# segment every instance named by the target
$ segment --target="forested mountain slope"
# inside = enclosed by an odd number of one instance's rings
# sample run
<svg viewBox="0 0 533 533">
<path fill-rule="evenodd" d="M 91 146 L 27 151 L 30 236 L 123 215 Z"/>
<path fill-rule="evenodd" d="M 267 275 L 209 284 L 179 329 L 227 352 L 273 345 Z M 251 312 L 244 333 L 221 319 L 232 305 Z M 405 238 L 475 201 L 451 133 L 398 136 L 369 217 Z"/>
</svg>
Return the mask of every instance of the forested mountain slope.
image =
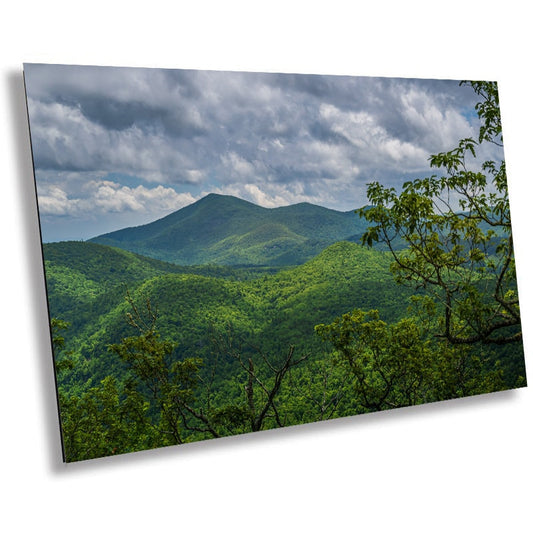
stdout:
<svg viewBox="0 0 533 533">
<path fill-rule="evenodd" d="M 124 229 L 93 238 L 92 242 L 119 247 L 151 257 L 186 265 L 213 263 L 227 265 L 291 265 L 303 263 L 330 245 L 341 240 L 358 240 L 365 229 L 355 212 L 341 212 L 306 203 L 270 209 L 234 197 L 215 194 L 210 194 L 200 200 L 161 219 L 146 225 Z"/>
<path fill-rule="evenodd" d="M 387 254 L 347 242 L 336 243 L 305 264 L 273 273 L 264 269 L 241 271 L 223 267 L 182 267 L 141 257 L 122 250 L 92 243 L 71 242 L 46 245 L 44 249 L 51 317 L 60 317 L 70 323 L 67 339 L 67 347 L 76 351 L 78 360 L 76 382 L 96 383 L 119 364 L 107 351 L 108 345 L 134 333 L 126 321 L 126 314 L 131 310 L 124 299 L 128 290 L 141 310 L 148 298 L 157 311 L 158 328 L 164 338 L 176 343 L 179 357 L 203 357 L 208 367 L 211 358 L 213 336 L 231 328 L 236 338 L 250 349 L 252 345 L 274 353 L 292 344 L 301 349 L 319 349 L 320 343 L 313 330 L 316 324 L 333 320 L 337 316 L 356 307 L 370 309 L 380 306 L 385 318 L 395 319 L 405 306 L 408 291 L 395 283 L 389 272 L 390 259 Z"/>
</svg>

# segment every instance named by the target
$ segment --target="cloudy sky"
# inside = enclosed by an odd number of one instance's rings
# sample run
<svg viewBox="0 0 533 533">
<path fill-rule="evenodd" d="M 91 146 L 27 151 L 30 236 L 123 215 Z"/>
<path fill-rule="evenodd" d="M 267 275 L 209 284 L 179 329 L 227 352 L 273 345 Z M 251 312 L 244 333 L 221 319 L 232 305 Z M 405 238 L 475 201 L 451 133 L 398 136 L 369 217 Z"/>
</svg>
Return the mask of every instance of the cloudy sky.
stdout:
<svg viewBox="0 0 533 533">
<path fill-rule="evenodd" d="M 428 155 L 453 148 L 461 137 L 476 136 L 475 94 L 455 81 L 416 80 L 360 77 L 225 72 L 26 64 L 24 68 L 39 207 L 44 241 L 86 239 L 108 231 L 152 221 L 193 202 L 211 192 L 234 195 L 269 208 L 305 201 L 344 211 L 366 205 L 366 183 L 377 180 L 391 186 L 429 173 Z"/>
</svg>

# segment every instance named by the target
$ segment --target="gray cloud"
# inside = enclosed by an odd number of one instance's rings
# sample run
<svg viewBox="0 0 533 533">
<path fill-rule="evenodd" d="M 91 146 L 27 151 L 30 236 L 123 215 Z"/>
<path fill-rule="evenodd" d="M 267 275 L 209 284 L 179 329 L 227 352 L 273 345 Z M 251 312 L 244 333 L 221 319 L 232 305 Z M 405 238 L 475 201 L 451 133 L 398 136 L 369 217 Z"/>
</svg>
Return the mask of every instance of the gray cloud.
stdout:
<svg viewBox="0 0 533 533">
<path fill-rule="evenodd" d="M 25 65 L 32 143 L 37 174 L 49 190 L 50 215 L 66 206 L 90 206 L 86 199 L 100 200 L 102 210 L 132 210 L 142 190 L 130 195 L 119 181 L 107 189 L 80 186 L 98 179 L 110 182 L 109 173 L 121 173 L 139 178 L 147 191 L 162 185 L 168 195 L 189 193 L 191 200 L 211 190 L 234 193 L 267 206 L 306 200 L 345 210 L 364 203 L 365 183 L 378 178 L 390 183 L 429 171 L 428 155 L 453 147 L 459 138 L 474 134 L 472 110 L 475 94 L 454 81 L 396 79 L 332 76 L 47 65 Z M 104 203 L 102 193 L 114 193 L 120 201 Z"/>
</svg>

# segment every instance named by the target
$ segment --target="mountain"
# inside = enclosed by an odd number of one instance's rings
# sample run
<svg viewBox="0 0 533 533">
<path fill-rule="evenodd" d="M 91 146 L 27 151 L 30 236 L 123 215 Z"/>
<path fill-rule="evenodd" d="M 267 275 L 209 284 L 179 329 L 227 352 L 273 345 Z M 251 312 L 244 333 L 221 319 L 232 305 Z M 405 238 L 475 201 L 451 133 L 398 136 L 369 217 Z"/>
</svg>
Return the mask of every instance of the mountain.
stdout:
<svg viewBox="0 0 533 533">
<path fill-rule="evenodd" d="M 150 257 L 183 265 L 208 264 L 233 265 L 263 265 L 278 266 L 302 264 L 332 244 L 342 240 L 355 241 L 364 231 L 366 226 L 353 211 L 341 212 L 307 203 L 275 208 L 265 208 L 235 197 L 215 194 L 210 194 L 200 200 L 165 217 L 145 225 L 127 228 L 95 237 L 90 242 L 117 247 Z"/>
<path fill-rule="evenodd" d="M 247 280 L 274 273 L 280 269 L 273 267 L 251 268 L 237 268 L 221 265 L 206 265 L 182 266 L 150 258 L 121 249 L 89 242 L 75 241 L 64 241 L 55 243 L 44 243 L 43 248 L 47 288 L 51 317 L 61 317 L 71 323 L 70 331 L 75 333 L 79 327 L 91 322 L 94 318 L 106 313 L 124 300 L 126 290 L 131 290 L 147 280 L 171 274 L 185 274 L 232 280 Z"/>
</svg>

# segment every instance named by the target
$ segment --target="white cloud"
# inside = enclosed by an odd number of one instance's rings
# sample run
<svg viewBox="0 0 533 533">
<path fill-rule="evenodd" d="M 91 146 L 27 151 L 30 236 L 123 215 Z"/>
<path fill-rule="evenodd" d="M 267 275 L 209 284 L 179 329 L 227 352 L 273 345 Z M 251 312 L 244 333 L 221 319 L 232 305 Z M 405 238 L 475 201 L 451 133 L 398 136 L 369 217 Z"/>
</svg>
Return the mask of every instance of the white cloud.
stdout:
<svg viewBox="0 0 533 533">
<path fill-rule="evenodd" d="M 38 199 L 39 211 L 41 215 L 48 215 L 63 216 L 69 214 L 70 204 L 66 192 L 59 187 L 55 186 L 50 186 L 46 191 L 39 195 Z"/>
<path fill-rule="evenodd" d="M 242 178 L 251 179 L 257 175 L 254 165 L 233 151 L 228 152 L 230 153 L 222 154 L 220 158 L 222 165 L 227 173 L 228 178 L 233 179 L 237 178 L 241 180 Z"/>
<path fill-rule="evenodd" d="M 306 189 L 302 182 L 282 183 L 266 182 L 254 184 L 230 184 L 201 192 L 201 197 L 211 192 L 239 197 L 266 208 L 272 208 L 306 202 L 336 209 L 350 210 L 361 205 L 361 199 L 364 199 L 364 185 L 356 183 L 339 183 L 334 186 L 329 182 L 324 180 L 316 183 L 313 187 Z"/>
<path fill-rule="evenodd" d="M 412 171 L 426 168 L 428 155 L 427 151 L 419 146 L 392 136 L 384 127 L 377 122 L 377 118 L 365 111 L 357 112 L 344 112 L 330 104 L 322 104 L 320 108 L 320 114 L 331 130 L 347 139 L 358 151 L 358 160 L 367 165 L 386 167 L 396 167 L 401 163 L 403 171 Z"/>
<path fill-rule="evenodd" d="M 250 184 L 246 184 L 244 187 L 248 197 L 255 203 L 261 206 L 270 208 L 285 205 L 287 201 L 286 197 L 278 194 L 272 196 L 266 193 L 262 190 L 256 185 Z"/>
<path fill-rule="evenodd" d="M 112 213 L 135 212 L 160 216 L 179 209 L 193 202 L 197 199 L 189 193 L 178 193 L 173 189 L 160 185 L 151 189 L 141 185 L 132 188 L 109 180 L 91 180 L 84 184 L 79 195 L 70 195 L 58 185 L 50 185 L 39 188 L 39 207 L 42 215 L 48 215 L 63 216 L 68 215 L 78 218 L 89 218 L 99 215 L 105 215 Z"/>
<path fill-rule="evenodd" d="M 455 146 L 459 139 L 473 135 L 473 130 L 465 117 L 461 115 L 459 111 L 450 107 L 445 107 L 436 99 L 426 92 L 411 87 L 408 91 L 402 93 L 400 99 L 401 105 L 398 110 L 410 128 L 415 130 L 422 145 L 431 151 L 443 151 Z"/>
<path fill-rule="evenodd" d="M 354 179 L 360 172 L 358 166 L 353 163 L 352 159 L 354 155 L 352 150 L 345 145 L 333 144 L 313 139 L 306 143 L 302 143 L 303 153 L 299 165 L 303 170 L 311 173 L 318 177 L 323 176 L 330 179 L 344 181 Z"/>
</svg>

